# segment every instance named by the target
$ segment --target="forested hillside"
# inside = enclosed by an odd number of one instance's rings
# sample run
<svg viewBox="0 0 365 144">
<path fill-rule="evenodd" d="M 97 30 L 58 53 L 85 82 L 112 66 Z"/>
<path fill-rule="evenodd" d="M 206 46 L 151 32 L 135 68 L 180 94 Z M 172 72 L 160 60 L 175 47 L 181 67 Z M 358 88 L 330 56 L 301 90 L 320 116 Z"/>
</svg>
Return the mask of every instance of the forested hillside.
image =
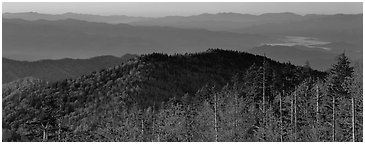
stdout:
<svg viewBox="0 0 365 144">
<path fill-rule="evenodd" d="M 25 77 L 20 79 L 19 79 L 2 85 L 2 93 L 3 99 L 7 97 L 8 96 L 13 95 L 17 95 L 15 94 L 20 93 L 24 90 L 33 87 L 33 86 L 38 84 L 45 83 L 45 82 L 39 79 L 32 77 Z"/>
<path fill-rule="evenodd" d="M 3 141 L 332 141 L 332 135 L 335 141 L 362 141 L 362 90 L 361 73 L 353 73 L 353 68 L 349 66 L 348 61 L 344 55 L 339 58 L 339 62 L 328 74 L 312 70 L 309 65 L 302 67 L 295 66 L 287 63 L 280 63 L 263 57 L 242 52 L 213 49 L 201 53 L 178 55 L 170 55 L 155 53 L 141 56 L 126 63 L 98 71 L 72 79 L 68 79 L 48 84 L 40 82 L 7 99 L 3 99 Z"/>
</svg>

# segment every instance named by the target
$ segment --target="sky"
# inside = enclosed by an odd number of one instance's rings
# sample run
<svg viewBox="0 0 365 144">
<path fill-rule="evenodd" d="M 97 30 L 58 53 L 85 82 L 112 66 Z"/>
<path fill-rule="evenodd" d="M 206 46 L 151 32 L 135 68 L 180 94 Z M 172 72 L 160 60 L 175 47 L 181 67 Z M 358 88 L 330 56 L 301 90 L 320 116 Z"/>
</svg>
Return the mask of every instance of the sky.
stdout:
<svg viewBox="0 0 365 144">
<path fill-rule="evenodd" d="M 341 2 L 291 2 L 293 3 L 285 2 L 237 2 L 233 3 L 211 2 L 185 2 L 181 3 L 175 2 L 166 3 L 154 2 L 136 2 L 134 3 L 128 2 L 60 2 L 5 2 L 2 5 L 2 12 L 34 12 L 52 14 L 60 14 L 70 12 L 85 14 L 110 15 L 117 15 L 140 16 L 151 17 L 174 16 L 183 16 L 196 15 L 204 13 L 214 13 L 227 12 L 242 13 L 255 14 L 289 12 L 303 15 L 308 14 L 336 14 L 340 13 L 347 14 L 355 14 L 362 13 L 362 8 L 363 4 L 359 2 L 354 3 L 354 2 L 347 3 Z"/>
</svg>

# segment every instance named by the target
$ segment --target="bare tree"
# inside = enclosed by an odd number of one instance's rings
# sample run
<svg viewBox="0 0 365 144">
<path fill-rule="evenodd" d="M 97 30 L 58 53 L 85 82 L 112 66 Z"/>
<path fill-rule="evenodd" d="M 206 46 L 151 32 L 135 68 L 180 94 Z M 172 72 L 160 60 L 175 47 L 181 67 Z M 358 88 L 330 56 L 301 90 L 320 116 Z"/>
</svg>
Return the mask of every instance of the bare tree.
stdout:
<svg viewBox="0 0 365 144">
<path fill-rule="evenodd" d="M 354 97 L 351 98 L 352 104 L 352 141 L 355 142 L 355 106 L 354 102 L 354 100 L 355 102 Z"/>
<path fill-rule="evenodd" d="M 284 95 L 284 91 L 283 89 L 282 94 L 280 94 L 280 102 L 279 100 L 280 108 L 280 142 L 284 141 L 283 140 L 283 129 L 282 131 L 283 123 L 282 108 L 282 96 Z"/>
<path fill-rule="evenodd" d="M 238 112 L 237 113 L 238 107 L 238 101 L 237 94 L 238 96 L 237 92 L 237 90 L 234 95 L 235 102 L 234 109 L 235 110 L 234 117 L 234 122 L 235 120 L 234 125 L 234 141 L 236 141 L 237 133 L 237 128 L 238 122 L 237 118 Z"/>
<path fill-rule="evenodd" d="M 319 88 L 318 83 L 317 81 L 316 90 L 316 124 L 319 125 Z"/>
<path fill-rule="evenodd" d="M 43 129 L 43 142 L 49 141 L 48 140 L 48 133 L 49 123 L 48 121 L 45 125 L 43 124 L 42 123 Z"/>
<path fill-rule="evenodd" d="M 294 99 L 295 98 L 291 97 L 291 116 L 290 114 L 291 118 L 290 118 L 292 129 L 291 128 L 292 133 L 291 138 L 293 140 L 294 131 L 293 126 L 294 122 L 293 124 L 294 119 L 293 121 L 294 113 Z"/>
<path fill-rule="evenodd" d="M 333 122 L 332 127 L 333 125 L 332 133 L 333 131 L 332 140 L 334 143 L 335 141 L 335 96 L 333 96 L 332 99 L 332 114 Z"/>
<path fill-rule="evenodd" d="M 218 102 L 217 98 L 217 94 L 214 94 L 214 100 L 215 98 L 214 103 L 214 121 L 215 135 L 215 142 L 218 142 L 218 124 L 217 121 L 218 123 L 217 118 L 217 112 L 218 106 L 217 102 Z"/>
<path fill-rule="evenodd" d="M 142 117 L 141 122 L 141 133 L 142 141 L 144 141 L 144 121 Z"/>
<path fill-rule="evenodd" d="M 294 141 L 296 141 L 296 130 L 297 132 L 296 128 L 297 124 L 297 119 L 296 114 L 297 116 L 296 111 L 296 106 L 297 108 L 296 104 L 297 106 L 296 96 L 297 98 L 296 90 L 295 88 L 294 95 L 294 103 L 293 101 L 294 106 L 293 104 L 294 110 Z"/>
<path fill-rule="evenodd" d="M 262 110 L 265 114 L 265 71 L 266 73 L 265 64 L 265 60 L 266 54 L 264 53 L 263 68 L 263 80 L 262 85 L 263 83 L 263 88 L 262 92 L 263 90 L 262 101 L 263 101 L 262 104 L 263 102 Z"/>
</svg>

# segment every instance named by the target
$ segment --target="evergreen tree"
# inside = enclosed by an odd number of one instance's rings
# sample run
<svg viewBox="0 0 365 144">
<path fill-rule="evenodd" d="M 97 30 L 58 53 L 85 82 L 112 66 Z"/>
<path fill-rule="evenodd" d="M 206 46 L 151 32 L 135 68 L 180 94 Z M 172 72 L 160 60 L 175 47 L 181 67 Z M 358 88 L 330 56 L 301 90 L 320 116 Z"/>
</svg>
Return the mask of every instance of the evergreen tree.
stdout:
<svg viewBox="0 0 365 144">
<path fill-rule="evenodd" d="M 348 96 L 349 94 L 348 89 L 347 91 L 343 85 L 344 84 L 346 79 L 350 78 L 353 76 L 354 68 L 351 66 L 350 65 L 351 62 L 349 60 L 345 55 L 345 53 L 343 53 L 339 55 L 337 59 L 337 63 L 333 65 L 331 69 L 330 70 L 330 74 L 329 78 L 330 86 L 329 88 L 330 94 L 340 96 Z"/>
<path fill-rule="evenodd" d="M 347 139 L 343 137 L 345 136 L 347 132 L 342 131 L 346 129 L 345 126 L 347 120 L 345 119 L 346 115 L 341 115 L 347 113 L 351 111 L 343 112 L 347 110 L 346 105 L 347 99 L 351 98 L 350 97 L 350 92 L 345 88 L 348 87 L 344 85 L 347 79 L 351 79 L 353 74 L 353 69 L 354 69 L 351 65 L 350 67 L 350 63 L 349 59 L 345 56 L 345 53 L 343 53 L 339 55 L 337 59 L 337 63 L 333 65 L 330 71 L 330 75 L 328 79 L 329 83 L 329 94 L 332 98 L 332 128 L 333 126 L 332 133 L 332 141 L 342 141 Z M 342 101 L 339 104 L 338 101 Z M 340 123 L 337 122 L 340 121 Z"/>
</svg>

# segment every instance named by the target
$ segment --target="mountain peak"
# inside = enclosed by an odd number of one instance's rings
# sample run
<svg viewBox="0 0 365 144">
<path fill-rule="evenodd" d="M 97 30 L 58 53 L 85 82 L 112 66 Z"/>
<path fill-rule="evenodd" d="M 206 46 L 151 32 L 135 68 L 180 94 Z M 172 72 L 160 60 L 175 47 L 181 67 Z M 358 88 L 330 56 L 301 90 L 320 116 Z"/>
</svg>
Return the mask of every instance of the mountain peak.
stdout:
<svg viewBox="0 0 365 144">
<path fill-rule="evenodd" d="M 63 13 L 62 15 L 78 15 L 80 13 L 69 12 L 65 12 L 67 13 Z"/>
<path fill-rule="evenodd" d="M 258 16 L 302 16 L 291 12 L 283 12 L 281 13 L 265 13 Z"/>
</svg>

